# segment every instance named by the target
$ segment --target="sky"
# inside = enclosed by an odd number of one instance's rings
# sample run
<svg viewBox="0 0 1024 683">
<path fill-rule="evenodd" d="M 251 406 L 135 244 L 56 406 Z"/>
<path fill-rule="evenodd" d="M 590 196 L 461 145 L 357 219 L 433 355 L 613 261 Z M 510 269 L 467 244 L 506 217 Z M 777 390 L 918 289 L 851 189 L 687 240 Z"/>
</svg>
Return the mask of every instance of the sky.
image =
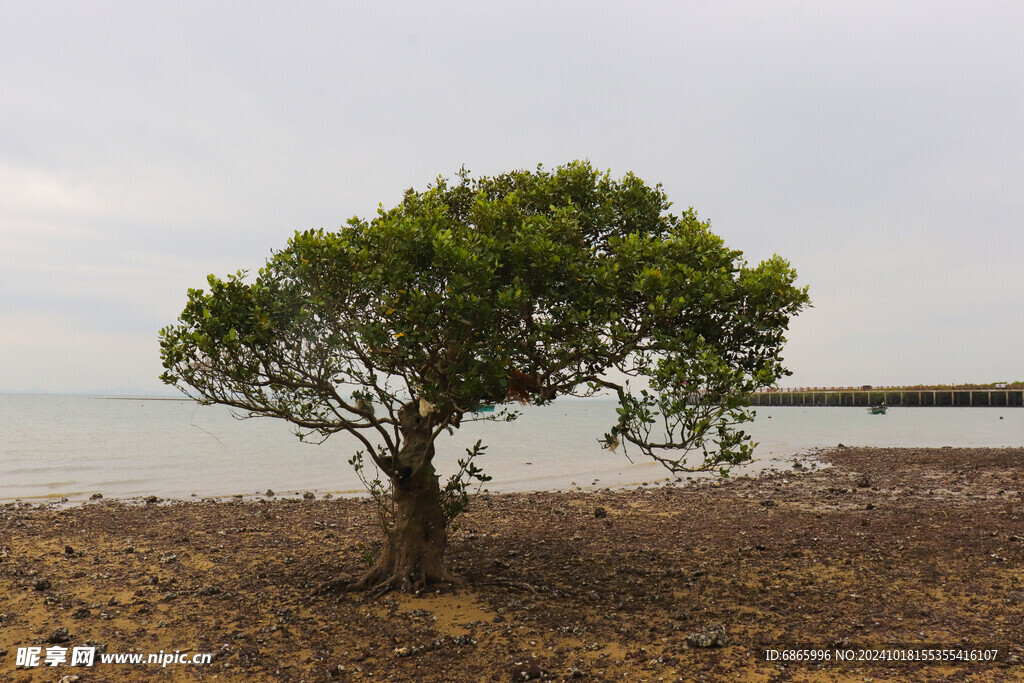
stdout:
<svg viewBox="0 0 1024 683">
<path fill-rule="evenodd" d="M 204 287 L 206 275 L 256 269 L 298 229 L 341 227 L 353 214 L 365 217 L 465 165 L 475 176 L 584 159 L 618 177 L 630 171 L 663 187 L 679 211 L 691 206 L 753 264 L 776 253 L 791 261 L 815 304 L 792 322 L 784 355 L 792 374 L 782 386 L 896 385 L 1024 380 L 1024 82 L 1024 4 L 1014 1 L 754 2 L 533 2 L 61 2 L 0 0 L 0 327 L 0 392 L 161 393 L 158 330 L 176 320 L 190 287 Z"/>
</svg>

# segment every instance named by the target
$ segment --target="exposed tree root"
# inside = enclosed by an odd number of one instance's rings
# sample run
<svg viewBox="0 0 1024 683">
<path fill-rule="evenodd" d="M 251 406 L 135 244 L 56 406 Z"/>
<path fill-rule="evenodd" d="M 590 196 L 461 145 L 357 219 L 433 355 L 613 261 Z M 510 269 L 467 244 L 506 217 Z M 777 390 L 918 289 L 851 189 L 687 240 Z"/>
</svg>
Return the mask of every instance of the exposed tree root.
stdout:
<svg viewBox="0 0 1024 683">
<path fill-rule="evenodd" d="M 429 570 L 424 569 L 423 557 L 419 562 L 390 562 L 391 553 L 386 550 L 377 565 L 357 581 L 347 587 L 347 591 L 366 591 L 368 599 L 374 599 L 392 591 L 399 591 L 417 595 L 429 586 L 441 584 L 464 585 L 464 580 L 449 573 L 439 563 L 433 563 Z"/>
</svg>

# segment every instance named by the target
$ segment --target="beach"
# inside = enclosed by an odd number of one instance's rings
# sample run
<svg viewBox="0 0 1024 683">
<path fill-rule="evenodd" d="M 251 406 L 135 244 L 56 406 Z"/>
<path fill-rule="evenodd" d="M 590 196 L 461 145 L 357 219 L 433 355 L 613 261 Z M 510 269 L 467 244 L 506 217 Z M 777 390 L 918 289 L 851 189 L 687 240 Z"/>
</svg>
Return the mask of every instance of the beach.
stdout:
<svg viewBox="0 0 1024 683">
<path fill-rule="evenodd" d="M 784 468 L 752 476 L 622 490 L 489 494 L 475 496 L 450 539 L 446 564 L 466 585 L 442 585 L 420 596 L 317 593 L 318 586 L 365 570 L 381 546 L 374 510 L 367 499 L 254 499 L 136 504 L 104 499 L 64 508 L 11 503 L 0 507 L 0 679 L 19 681 L 76 680 L 489 681 L 543 680 L 716 681 L 1008 680 L 1024 678 L 1024 448 L 838 448 L 788 461 Z M 95 664 L 16 667 L 18 649 L 93 648 Z M 180 654 L 169 664 L 102 663 L 100 654 Z M 184 663 L 194 653 L 210 654 L 209 663 Z"/>
</svg>

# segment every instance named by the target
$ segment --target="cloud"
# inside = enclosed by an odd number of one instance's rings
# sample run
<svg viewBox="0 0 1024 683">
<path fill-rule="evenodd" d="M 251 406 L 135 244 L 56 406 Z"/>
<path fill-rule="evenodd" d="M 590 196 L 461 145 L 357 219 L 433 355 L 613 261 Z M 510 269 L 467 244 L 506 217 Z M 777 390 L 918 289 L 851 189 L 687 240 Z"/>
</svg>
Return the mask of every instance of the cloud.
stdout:
<svg viewBox="0 0 1024 683">
<path fill-rule="evenodd" d="M 39 387 L 65 391 L 63 381 L 85 371 L 83 354 L 53 346 L 63 337 L 102 355 L 107 348 L 137 369 L 100 360 L 110 387 L 129 386 L 129 377 L 152 377 L 156 329 L 174 320 L 188 287 L 203 287 L 206 274 L 256 268 L 298 228 L 337 228 L 352 214 L 364 216 L 464 164 L 480 175 L 588 157 L 596 166 L 662 183 L 679 210 L 691 205 L 752 262 L 779 253 L 794 263 L 817 305 L 794 323 L 787 356 L 801 381 L 927 381 L 930 374 L 980 381 L 993 374 L 1024 376 L 1011 341 L 1024 335 L 1024 294 L 1014 275 L 1024 244 L 1024 199 L 1016 189 L 1024 180 L 1024 73 L 1016 33 L 1024 18 L 1020 3 L 584 3 L 253 3 L 246 5 L 51 2 L 10 4 L 0 27 L 0 93 L 0 316 L 20 332 L 4 332 L 0 389 Z M 992 332 L 971 336 L 972 325 Z"/>
</svg>

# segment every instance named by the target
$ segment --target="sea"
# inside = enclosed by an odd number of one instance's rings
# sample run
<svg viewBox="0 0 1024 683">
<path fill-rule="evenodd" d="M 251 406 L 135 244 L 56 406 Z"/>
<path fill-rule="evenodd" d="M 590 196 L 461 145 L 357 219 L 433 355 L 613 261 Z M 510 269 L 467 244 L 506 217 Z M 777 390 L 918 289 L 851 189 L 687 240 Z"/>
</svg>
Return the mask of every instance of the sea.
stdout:
<svg viewBox="0 0 1024 683">
<path fill-rule="evenodd" d="M 319 445 L 301 442 L 286 422 L 271 418 L 238 419 L 224 406 L 202 406 L 187 399 L 37 394 L 0 394 L 0 502 L 79 502 L 100 494 L 105 498 L 136 499 L 153 496 L 168 500 L 263 495 L 269 490 L 280 496 L 362 495 L 365 491 L 347 461 L 360 446 L 354 438 L 338 433 Z M 493 479 L 482 486 L 491 492 L 581 490 L 663 484 L 677 479 L 638 452 L 605 450 L 597 441 L 616 422 L 614 399 L 560 399 L 545 407 L 514 406 L 522 415 L 513 422 L 471 422 L 438 439 L 435 463 L 443 476 L 455 471 L 458 459 L 478 440 L 487 448 L 476 461 Z M 793 459 L 833 446 L 980 447 L 1024 447 L 1024 408 L 890 408 L 886 415 L 871 415 L 863 408 L 763 407 L 745 428 L 758 443 L 753 462 L 733 469 L 732 475 L 753 475 L 765 469 L 785 470 Z"/>
</svg>

